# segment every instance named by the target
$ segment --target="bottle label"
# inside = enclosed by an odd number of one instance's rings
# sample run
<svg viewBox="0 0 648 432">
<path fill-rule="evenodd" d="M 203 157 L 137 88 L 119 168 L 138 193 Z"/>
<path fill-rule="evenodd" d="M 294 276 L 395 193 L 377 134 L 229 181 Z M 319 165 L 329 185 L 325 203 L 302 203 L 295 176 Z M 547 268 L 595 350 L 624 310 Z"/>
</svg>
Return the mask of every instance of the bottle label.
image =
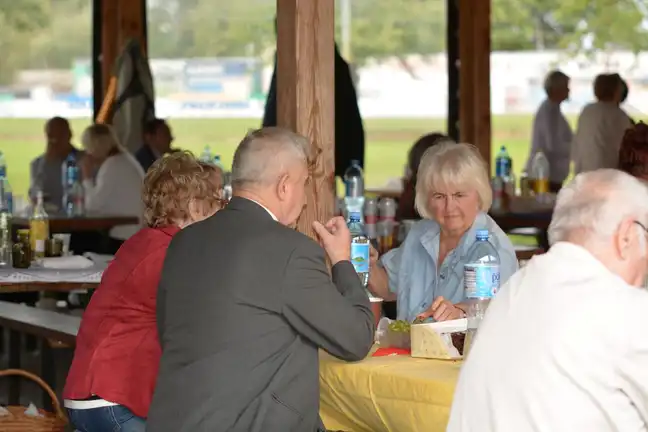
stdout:
<svg viewBox="0 0 648 432">
<path fill-rule="evenodd" d="M 45 253 L 45 240 L 42 240 L 39 239 L 35 240 L 35 248 L 34 246 L 35 252 Z"/>
<path fill-rule="evenodd" d="M 500 283 L 500 270 L 498 264 L 466 264 L 464 267 L 464 284 L 465 294 L 467 298 L 474 298 L 489 299 L 493 297 L 499 289 Z"/>
<path fill-rule="evenodd" d="M 369 272 L 370 250 L 370 243 L 351 243 L 351 261 L 357 273 L 365 273 Z"/>
</svg>

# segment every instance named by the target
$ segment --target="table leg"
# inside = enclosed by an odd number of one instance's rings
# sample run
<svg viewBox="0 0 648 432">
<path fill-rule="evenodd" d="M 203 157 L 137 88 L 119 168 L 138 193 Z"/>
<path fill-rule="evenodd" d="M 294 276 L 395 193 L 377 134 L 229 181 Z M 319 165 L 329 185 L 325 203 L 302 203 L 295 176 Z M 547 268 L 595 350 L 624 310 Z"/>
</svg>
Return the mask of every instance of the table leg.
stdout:
<svg viewBox="0 0 648 432">
<path fill-rule="evenodd" d="M 14 330 L 9 330 L 9 352 L 8 365 L 10 369 L 20 369 L 21 342 L 21 334 Z M 20 405 L 20 385 L 21 387 L 20 377 L 16 376 L 9 377 L 8 405 Z"/>
<path fill-rule="evenodd" d="M 45 337 L 41 341 L 41 371 L 42 379 L 56 392 L 56 370 L 54 360 L 53 350 L 49 342 Z M 50 411 L 52 410 L 52 403 L 51 399 L 47 393 L 43 391 L 43 406 L 45 410 Z"/>
</svg>

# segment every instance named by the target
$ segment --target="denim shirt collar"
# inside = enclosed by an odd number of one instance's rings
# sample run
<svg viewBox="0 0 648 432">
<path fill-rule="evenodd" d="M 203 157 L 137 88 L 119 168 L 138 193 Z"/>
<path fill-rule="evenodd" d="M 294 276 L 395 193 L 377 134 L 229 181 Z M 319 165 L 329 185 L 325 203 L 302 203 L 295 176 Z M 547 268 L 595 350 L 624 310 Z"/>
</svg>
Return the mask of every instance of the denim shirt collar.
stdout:
<svg viewBox="0 0 648 432">
<path fill-rule="evenodd" d="M 468 241 L 475 238 L 477 230 L 485 228 L 488 226 L 486 213 L 480 211 L 477 215 L 471 227 L 463 234 L 455 251 L 459 256 L 460 261 L 466 254 L 474 242 Z M 440 225 L 436 222 L 429 230 L 420 237 L 420 242 L 424 248 L 436 262 L 438 260 L 439 252 L 439 247 Z M 441 263 L 437 263 L 437 267 L 441 265 Z"/>
</svg>

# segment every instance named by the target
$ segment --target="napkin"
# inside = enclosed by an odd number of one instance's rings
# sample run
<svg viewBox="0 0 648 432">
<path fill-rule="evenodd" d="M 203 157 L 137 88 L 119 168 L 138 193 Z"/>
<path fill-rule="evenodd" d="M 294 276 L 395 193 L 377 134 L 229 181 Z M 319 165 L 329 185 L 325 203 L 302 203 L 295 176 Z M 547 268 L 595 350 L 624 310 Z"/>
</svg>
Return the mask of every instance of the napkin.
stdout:
<svg viewBox="0 0 648 432">
<path fill-rule="evenodd" d="M 38 260 L 38 264 L 43 268 L 52 269 L 84 269 L 92 267 L 94 265 L 93 261 L 86 258 L 82 256 L 78 256 L 73 256 L 57 257 L 43 258 Z"/>
<path fill-rule="evenodd" d="M 114 259 L 114 255 L 104 254 L 100 254 L 92 252 L 87 252 L 83 254 L 83 256 L 91 260 L 95 263 L 101 265 L 107 265 Z"/>
<path fill-rule="evenodd" d="M 25 411 L 24 413 L 26 416 L 39 417 L 43 417 L 43 415 L 39 412 L 37 407 L 32 403 L 30 403 L 28 407 Z"/>
</svg>

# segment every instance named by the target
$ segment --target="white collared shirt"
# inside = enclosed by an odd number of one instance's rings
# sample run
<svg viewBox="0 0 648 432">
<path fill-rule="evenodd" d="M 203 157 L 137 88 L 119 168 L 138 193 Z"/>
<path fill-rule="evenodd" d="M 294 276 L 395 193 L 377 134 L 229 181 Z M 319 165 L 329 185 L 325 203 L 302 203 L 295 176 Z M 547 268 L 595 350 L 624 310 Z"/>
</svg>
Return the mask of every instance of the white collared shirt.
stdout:
<svg viewBox="0 0 648 432">
<path fill-rule="evenodd" d="M 551 182 L 561 183 L 566 179 L 569 173 L 571 157 L 571 145 L 573 138 L 572 130 L 561 110 L 560 104 L 547 99 L 540 106 L 535 116 L 533 126 L 531 151 L 526 166 L 526 172 L 531 174 L 533 158 L 537 152 L 543 152 L 549 162 L 549 174 Z"/>
<path fill-rule="evenodd" d="M 253 202 L 261 207 L 265 210 L 266 210 L 269 215 L 276 221 L 278 221 L 278 218 L 266 207 L 262 204 L 252 199 L 248 198 L 247 198 L 248 200 Z"/>
<path fill-rule="evenodd" d="M 556 243 L 547 254 L 536 256 L 507 282 L 491 303 L 477 335 L 476 342 L 463 366 L 456 389 L 447 432 L 635 432 L 647 430 L 648 414 L 648 291 L 631 286 L 610 271 L 585 249 L 570 243 Z"/>
<path fill-rule="evenodd" d="M 603 168 L 617 168 L 619 149 L 626 130 L 632 126 L 630 119 L 624 111 L 615 104 L 610 102 L 596 102 L 586 106 L 579 116 L 577 128 L 572 147 L 572 159 L 574 163 L 575 174 Z"/>
</svg>

